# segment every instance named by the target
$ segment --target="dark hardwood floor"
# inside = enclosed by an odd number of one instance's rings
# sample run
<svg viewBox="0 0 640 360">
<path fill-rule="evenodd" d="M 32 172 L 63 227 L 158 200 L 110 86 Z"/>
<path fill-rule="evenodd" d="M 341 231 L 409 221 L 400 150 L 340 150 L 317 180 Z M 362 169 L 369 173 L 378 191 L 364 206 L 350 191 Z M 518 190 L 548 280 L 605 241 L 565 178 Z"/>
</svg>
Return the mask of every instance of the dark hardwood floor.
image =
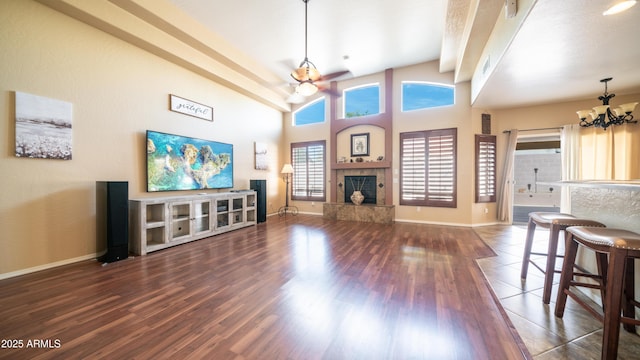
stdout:
<svg viewBox="0 0 640 360">
<path fill-rule="evenodd" d="M 22 349 L 0 349 L 0 358 L 63 359 L 119 358 L 225 359 L 519 359 L 530 357 L 487 284 L 475 260 L 495 254 L 471 229 L 400 223 L 389 225 L 325 220 L 320 217 L 300 215 L 286 218 L 270 217 L 267 223 L 103 266 L 93 260 L 0 281 L 0 331 L 3 345 L 16 346 L 22 341 Z"/>
</svg>

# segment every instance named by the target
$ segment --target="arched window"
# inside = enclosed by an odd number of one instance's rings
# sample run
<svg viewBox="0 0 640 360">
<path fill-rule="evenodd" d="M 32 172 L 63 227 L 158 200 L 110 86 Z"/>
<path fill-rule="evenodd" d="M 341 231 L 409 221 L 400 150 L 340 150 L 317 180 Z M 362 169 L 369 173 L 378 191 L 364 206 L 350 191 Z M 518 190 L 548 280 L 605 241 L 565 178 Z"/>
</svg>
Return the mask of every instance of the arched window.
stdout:
<svg viewBox="0 0 640 360">
<path fill-rule="evenodd" d="M 410 81 L 402 82 L 402 112 L 443 106 L 452 105 L 455 103 L 455 87 L 450 85 L 438 84 L 424 82 Z"/>
<path fill-rule="evenodd" d="M 293 126 L 308 125 L 308 124 L 321 123 L 325 121 L 325 98 L 323 97 L 305 105 L 293 113 Z"/>
<path fill-rule="evenodd" d="M 380 112 L 380 87 L 378 83 L 372 84 L 364 85 L 344 90 L 344 118 L 349 118 L 379 114 Z"/>
</svg>

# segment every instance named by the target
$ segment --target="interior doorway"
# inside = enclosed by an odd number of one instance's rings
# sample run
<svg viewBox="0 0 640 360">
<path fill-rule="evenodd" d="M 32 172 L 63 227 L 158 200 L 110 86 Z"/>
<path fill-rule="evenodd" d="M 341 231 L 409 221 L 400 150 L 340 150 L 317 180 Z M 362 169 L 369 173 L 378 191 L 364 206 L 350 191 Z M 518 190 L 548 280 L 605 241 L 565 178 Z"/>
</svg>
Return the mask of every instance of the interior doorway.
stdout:
<svg viewBox="0 0 640 360">
<path fill-rule="evenodd" d="M 519 135 L 515 153 L 513 172 L 514 178 L 513 223 L 528 223 L 528 213 L 536 211 L 553 212 L 560 212 L 561 192 L 561 187 L 541 184 L 539 183 L 560 181 L 562 177 L 560 137 L 560 133 L 546 134 L 525 134 Z"/>
</svg>

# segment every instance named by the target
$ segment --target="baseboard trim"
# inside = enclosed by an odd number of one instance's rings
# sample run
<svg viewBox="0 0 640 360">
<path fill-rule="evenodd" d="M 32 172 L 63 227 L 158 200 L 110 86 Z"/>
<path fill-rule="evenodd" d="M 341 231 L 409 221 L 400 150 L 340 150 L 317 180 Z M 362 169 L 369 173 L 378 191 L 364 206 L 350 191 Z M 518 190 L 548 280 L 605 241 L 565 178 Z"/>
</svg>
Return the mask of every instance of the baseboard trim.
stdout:
<svg viewBox="0 0 640 360">
<path fill-rule="evenodd" d="M 55 262 L 24 269 L 19 270 L 11 272 L 5 273 L 0 274 L 0 280 L 2 280 L 14 277 L 28 274 L 57 267 L 91 259 L 95 259 L 99 256 L 96 254 L 89 254 L 82 256 L 63 260 Z"/>
<path fill-rule="evenodd" d="M 422 220 L 402 219 L 395 219 L 395 222 L 412 223 L 420 224 L 433 225 L 449 226 L 462 227 L 470 227 L 473 225 L 469 224 L 458 223 L 444 222 L 426 221 Z"/>
</svg>

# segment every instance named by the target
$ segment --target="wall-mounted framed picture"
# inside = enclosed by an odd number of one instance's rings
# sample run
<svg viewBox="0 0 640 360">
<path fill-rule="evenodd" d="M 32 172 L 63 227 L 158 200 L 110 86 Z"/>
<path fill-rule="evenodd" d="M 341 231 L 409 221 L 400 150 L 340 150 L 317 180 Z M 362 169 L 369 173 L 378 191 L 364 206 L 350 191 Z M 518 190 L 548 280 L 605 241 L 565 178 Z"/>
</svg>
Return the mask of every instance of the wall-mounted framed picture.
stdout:
<svg viewBox="0 0 640 360">
<path fill-rule="evenodd" d="M 360 156 L 369 156 L 369 133 L 362 133 L 358 134 L 351 134 L 351 157 Z"/>
<path fill-rule="evenodd" d="M 267 143 L 255 142 L 255 170 L 268 170 L 268 164 Z"/>
<path fill-rule="evenodd" d="M 26 158 L 72 160 L 72 103 L 16 91 L 15 96 L 15 156 Z"/>
<path fill-rule="evenodd" d="M 170 94 L 170 110 L 176 112 L 191 116 L 193 116 L 204 120 L 213 121 L 213 109 L 212 107 L 195 102 Z"/>
</svg>

